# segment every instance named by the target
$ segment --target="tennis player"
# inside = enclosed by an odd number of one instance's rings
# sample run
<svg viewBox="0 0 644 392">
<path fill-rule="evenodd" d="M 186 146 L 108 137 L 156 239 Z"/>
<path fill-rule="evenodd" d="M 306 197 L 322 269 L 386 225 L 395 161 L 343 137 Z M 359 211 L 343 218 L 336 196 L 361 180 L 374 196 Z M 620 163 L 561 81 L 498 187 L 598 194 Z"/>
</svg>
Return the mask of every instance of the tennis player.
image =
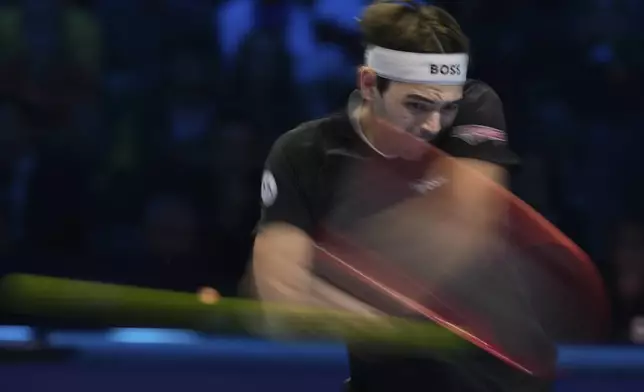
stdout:
<svg viewBox="0 0 644 392">
<path fill-rule="evenodd" d="M 349 97 L 346 109 L 338 114 L 305 123 L 281 136 L 275 143 L 266 162 L 261 188 L 262 214 L 255 240 L 251 271 L 255 294 L 262 300 L 341 309 L 378 317 L 385 311 L 348 294 L 313 272 L 317 229 L 342 199 L 337 186 L 343 168 L 355 161 L 376 160 L 392 167 L 402 167 L 409 180 L 408 192 L 427 192 L 444 184 L 444 178 L 427 179 L 423 160 L 429 143 L 456 158 L 472 169 L 501 184 L 506 183 L 506 168 L 518 164 L 518 158 L 508 147 L 502 102 L 492 88 L 480 81 L 467 79 L 469 42 L 453 17 L 440 8 L 410 1 L 376 2 L 367 7 L 360 21 L 363 38 L 366 43 L 365 64 L 359 69 L 357 90 Z M 484 353 L 477 353 L 463 360 L 445 359 L 440 355 L 394 354 L 364 347 L 350 347 L 351 379 L 346 388 L 354 392 L 430 390 L 451 391 L 524 391 L 543 390 L 542 382 L 509 367 Z M 501 211 L 487 192 L 454 176 L 448 180 L 459 196 L 449 201 L 476 218 L 470 229 L 442 241 L 445 251 L 463 258 L 480 251 L 480 235 Z M 375 193 L 385 191 L 377 188 L 369 191 Z"/>
</svg>

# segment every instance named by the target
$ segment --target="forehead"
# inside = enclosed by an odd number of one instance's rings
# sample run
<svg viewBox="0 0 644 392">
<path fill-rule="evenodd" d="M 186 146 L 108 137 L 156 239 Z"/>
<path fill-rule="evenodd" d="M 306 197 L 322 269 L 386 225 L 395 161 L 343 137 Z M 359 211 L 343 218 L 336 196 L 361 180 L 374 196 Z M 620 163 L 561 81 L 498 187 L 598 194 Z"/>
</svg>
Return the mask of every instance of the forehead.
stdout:
<svg viewBox="0 0 644 392">
<path fill-rule="evenodd" d="M 415 84 L 395 82 L 391 82 L 390 86 L 387 92 L 391 94 L 391 96 L 399 99 L 403 99 L 410 95 L 416 95 L 435 101 L 452 101 L 461 99 L 463 95 L 463 86 L 457 85 L 444 85 L 422 84 Z"/>
</svg>

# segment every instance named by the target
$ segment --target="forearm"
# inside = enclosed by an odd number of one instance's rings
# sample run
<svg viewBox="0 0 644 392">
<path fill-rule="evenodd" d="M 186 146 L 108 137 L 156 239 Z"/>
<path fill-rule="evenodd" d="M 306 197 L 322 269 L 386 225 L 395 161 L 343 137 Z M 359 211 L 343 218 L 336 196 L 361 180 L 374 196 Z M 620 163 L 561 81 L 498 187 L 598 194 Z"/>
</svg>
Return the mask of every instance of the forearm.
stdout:
<svg viewBox="0 0 644 392">
<path fill-rule="evenodd" d="M 441 235 L 441 249 L 440 253 L 453 263 L 469 262 L 488 250 L 498 240 L 499 230 L 505 219 L 507 210 L 506 200 L 490 182 L 494 182 L 501 187 L 505 185 L 507 178 L 505 170 L 498 166 L 479 161 L 466 159 L 459 159 L 457 165 L 453 165 L 449 168 L 452 180 L 450 185 L 449 196 L 442 200 L 441 210 L 445 211 L 444 220 L 446 229 Z"/>
<path fill-rule="evenodd" d="M 294 228 L 286 226 L 270 228 L 259 235 L 255 243 L 252 267 L 252 277 L 256 297 L 262 301 L 336 310 L 371 316 L 380 314 L 380 312 L 315 276 L 311 271 L 314 249 L 312 241 L 303 233 Z"/>
<path fill-rule="evenodd" d="M 487 251 L 498 239 L 499 230 L 506 213 L 506 203 L 499 190 L 469 168 L 458 165 L 452 160 L 438 163 L 427 174 L 427 179 L 440 178 L 449 179 L 442 187 L 423 195 L 402 202 L 372 217 L 357 229 L 358 235 L 364 237 L 366 246 L 380 250 L 382 258 L 395 260 L 412 260 L 416 263 L 431 263 L 433 270 L 443 269 L 447 270 L 480 258 L 480 254 Z M 502 181 L 504 176 L 502 172 L 496 172 L 496 181 Z"/>
<path fill-rule="evenodd" d="M 253 260 L 251 268 L 251 273 L 255 294 L 261 301 L 307 305 L 311 280 L 310 270 L 313 256 L 312 242 L 304 233 L 293 227 L 279 224 L 263 229 L 256 239 L 253 251 Z"/>
</svg>

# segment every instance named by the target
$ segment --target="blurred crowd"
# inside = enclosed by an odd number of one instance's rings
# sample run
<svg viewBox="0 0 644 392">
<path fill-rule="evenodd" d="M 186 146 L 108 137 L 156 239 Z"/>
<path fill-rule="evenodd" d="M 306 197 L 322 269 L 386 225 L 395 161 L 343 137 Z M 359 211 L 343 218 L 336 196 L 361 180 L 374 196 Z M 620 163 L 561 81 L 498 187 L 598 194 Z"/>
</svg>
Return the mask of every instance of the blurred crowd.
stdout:
<svg viewBox="0 0 644 392">
<path fill-rule="evenodd" d="M 3 272 L 18 271 L 187 291 L 209 286 L 232 296 L 245 269 L 258 212 L 259 181 L 265 156 L 276 137 L 302 121 L 342 108 L 355 82 L 355 68 L 362 60 L 362 47 L 355 20 L 365 2 L 361 0 L 0 0 L 0 266 Z M 502 1 L 472 0 L 440 3 L 454 14 L 473 41 L 473 75 L 492 85 L 504 101 L 512 145 L 522 156 L 524 165 L 513 174 L 513 190 L 589 252 L 607 278 L 617 301 L 616 313 L 623 337 L 628 338 L 628 320 L 644 309 L 644 159 L 640 112 L 644 99 L 644 27 L 644 3 L 636 0 Z"/>
</svg>

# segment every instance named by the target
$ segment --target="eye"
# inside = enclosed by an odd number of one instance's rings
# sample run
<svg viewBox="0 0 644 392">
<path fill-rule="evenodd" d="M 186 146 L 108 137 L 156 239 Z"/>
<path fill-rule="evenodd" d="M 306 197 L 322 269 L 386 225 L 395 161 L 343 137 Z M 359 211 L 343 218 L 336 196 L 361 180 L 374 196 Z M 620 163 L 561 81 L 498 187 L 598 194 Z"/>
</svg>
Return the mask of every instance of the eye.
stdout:
<svg viewBox="0 0 644 392">
<path fill-rule="evenodd" d="M 449 112 L 453 112 L 457 110 L 458 109 L 458 105 L 456 102 L 452 102 L 447 104 L 443 107 L 443 110 Z"/>
<path fill-rule="evenodd" d="M 429 111 L 431 107 L 432 106 L 426 103 L 416 102 L 407 102 L 405 105 L 410 111 L 421 112 Z"/>
</svg>

